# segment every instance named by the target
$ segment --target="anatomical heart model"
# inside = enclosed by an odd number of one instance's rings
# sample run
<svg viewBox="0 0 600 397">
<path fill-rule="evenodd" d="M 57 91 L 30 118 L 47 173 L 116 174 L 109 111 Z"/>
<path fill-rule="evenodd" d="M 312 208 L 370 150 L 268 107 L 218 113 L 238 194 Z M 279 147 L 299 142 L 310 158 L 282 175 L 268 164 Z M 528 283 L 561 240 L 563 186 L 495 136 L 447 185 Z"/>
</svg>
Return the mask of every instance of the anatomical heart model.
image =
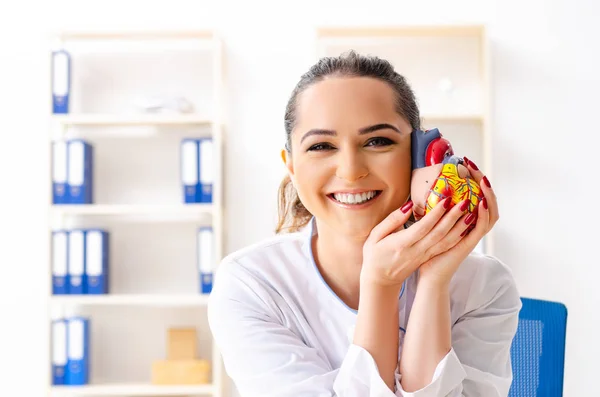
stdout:
<svg viewBox="0 0 600 397">
<path fill-rule="evenodd" d="M 476 212 L 479 202 L 484 198 L 480 187 L 470 175 L 467 168 L 463 166 L 463 159 L 455 155 L 452 147 L 449 141 L 443 137 L 437 128 L 425 131 L 417 130 L 412 132 L 411 142 L 412 156 L 412 169 L 411 194 L 414 205 L 413 210 L 415 220 L 419 220 L 427 213 L 432 210 L 434 206 L 447 197 L 451 196 L 451 207 L 466 199 L 470 201 L 468 212 Z M 472 222 L 470 228 L 474 228 L 476 222 Z"/>
</svg>

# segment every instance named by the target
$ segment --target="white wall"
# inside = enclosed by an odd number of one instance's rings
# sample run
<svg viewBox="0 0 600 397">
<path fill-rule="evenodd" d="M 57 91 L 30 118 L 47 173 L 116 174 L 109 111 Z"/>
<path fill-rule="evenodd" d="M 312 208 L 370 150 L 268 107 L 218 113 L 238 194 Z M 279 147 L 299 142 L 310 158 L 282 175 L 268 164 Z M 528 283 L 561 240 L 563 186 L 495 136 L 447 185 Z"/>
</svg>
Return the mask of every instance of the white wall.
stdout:
<svg viewBox="0 0 600 397">
<path fill-rule="evenodd" d="M 600 345 L 596 330 L 600 300 L 596 225 L 599 220 L 595 200 L 599 193 L 594 149 L 600 146 L 596 125 L 600 65 L 598 40 L 600 29 L 593 17 L 600 12 L 600 5 L 591 1 L 433 1 L 427 2 L 373 1 L 368 8 L 346 1 L 332 2 L 308 1 L 270 3 L 267 18 L 263 1 L 244 2 L 220 1 L 207 7 L 208 2 L 178 1 L 161 2 L 109 1 L 100 2 L 54 1 L 55 9 L 43 2 L 13 2 L 13 11 L 0 13 L 0 113 L 2 122 L 0 132 L 0 222 L 3 226 L 0 247 L 0 312 L 4 318 L 0 326 L 0 385 L 3 394 L 44 395 L 48 356 L 45 344 L 47 296 L 46 261 L 48 249 L 46 201 L 49 187 L 47 164 L 48 61 L 43 35 L 56 28 L 218 28 L 226 43 L 228 85 L 228 143 L 226 201 L 229 209 L 227 249 L 234 250 L 271 234 L 276 216 L 276 190 L 283 171 L 278 152 L 283 142 L 282 110 L 297 78 L 313 61 L 314 26 L 329 24 L 462 23 L 489 23 L 493 43 L 494 129 L 494 177 L 491 181 L 499 196 L 502 218 L 496 229 L 498 257 L 511 266 L 523 295 L 565 302 L 569 309 L 565 395 L 591 395 L 594 388 Z"/>
</svg>

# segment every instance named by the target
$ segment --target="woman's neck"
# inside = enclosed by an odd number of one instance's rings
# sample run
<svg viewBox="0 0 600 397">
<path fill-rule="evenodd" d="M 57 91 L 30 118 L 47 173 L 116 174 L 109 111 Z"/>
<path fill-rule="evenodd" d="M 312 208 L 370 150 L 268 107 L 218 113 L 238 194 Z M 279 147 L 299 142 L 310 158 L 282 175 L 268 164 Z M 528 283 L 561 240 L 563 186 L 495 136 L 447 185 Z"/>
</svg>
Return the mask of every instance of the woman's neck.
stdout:
<svg viewBox="0 0 600 397">
<path fill-rule="evenodd" d="M 358 309 L 360 285 L 360 273 L 362 266 L 362 249 L 366 237 L 354 237 L 342 234 L 328 228 L 327 225 L 320 224 L 318 228 L 318 233 L 312 240 L 312 246 L 315 262 L 324 280 L 338 297 L 348 306 L 354 310 Z"/>
</svg>

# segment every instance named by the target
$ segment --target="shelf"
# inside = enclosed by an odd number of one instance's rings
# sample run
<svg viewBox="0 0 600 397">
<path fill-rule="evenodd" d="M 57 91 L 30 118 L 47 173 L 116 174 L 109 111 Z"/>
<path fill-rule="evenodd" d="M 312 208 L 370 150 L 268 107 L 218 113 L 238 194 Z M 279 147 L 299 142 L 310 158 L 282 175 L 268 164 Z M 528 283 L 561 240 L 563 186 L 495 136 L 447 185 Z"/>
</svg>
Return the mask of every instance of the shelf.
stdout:
<svg viewBox="0 0 600 397">
<path fill-rule="evenodd" d="M 66 126 L 165 126 L 188 125 L 208 125 L 212 124 L 212 120 L 206 117 L 190 114 L 143 114 L 121 115 L 87 114 L 77 114 L 69 115 L 53 115 L 52 119 Z"/>
<path fill-rule="evenodd" d="M 191 31 L 171 31 L 112 31 L 106 30 L 104 31 L 64 31 L 54 36 L 61 40 L 138 40 L 189 39 L 199 39 L 206 40 L 214 38 L 214 34 L 210 31 Z"/>
<path fill-rule="evenodd" d="M 122 205 L 100 204 L 70 205 L 52 205 L 52 214 L 65 216 L 70 215 L 130 215 L 155 216 L 194 217 L 199 215 L 212 214 L 214 205 L 210 204 L 197 203 L 199 204 L 158 205 Z"/>
<path fill-rule="evenodd" d="M 207 306 L 209 295 L 193 294 L 186 295 L 136 294 L 108 294 L 106 295 L 53 295 L 51 299 L 51 303 L 57 305 L 103 306 L 156 306 L 160 307 L 169 306 L 179 307 L 186 306 Z"/>
<path fill-rule="evenodd" d="M 430 26 L 414 25 L 415 26 L 405 25 L 407 26 L 371 27 L 340 27 L 324 28 L 318 29 L 317 34 L 319 38 L 345 38 L 368 37 L 393 37 L 416 36 L 432 36 L 437 37 L 460 36 L 474 36 L 479 37 L 485 29 L 480 25 L 434 25 Z"/>
<path fill-rule="evenodd" d="M 168 386 L 145 384 L 142 383 L 138 384 L 129 384 L 70 386 L 52 386 L 52 396 L 88 396 L 92 397 L 107 396 L 125 396 L 129 397 L 138 396 L 181 396 L 204 395 L 211 395 L 214 391 L 213 385 L 179 385 Z"/>
</svg>

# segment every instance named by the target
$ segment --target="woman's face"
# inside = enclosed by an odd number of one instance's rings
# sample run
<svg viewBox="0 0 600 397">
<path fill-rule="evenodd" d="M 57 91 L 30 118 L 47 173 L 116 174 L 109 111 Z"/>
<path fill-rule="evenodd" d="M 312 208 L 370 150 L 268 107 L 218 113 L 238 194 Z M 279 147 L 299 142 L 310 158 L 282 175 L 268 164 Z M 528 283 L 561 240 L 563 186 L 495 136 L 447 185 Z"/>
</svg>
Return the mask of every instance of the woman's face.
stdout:
<svg viewBox="0 0 600 397">
<path fill-rule="evenodd" d="M 372 229 L 391 212 L 401 206 L 409 196 L 411 168 L 411 125 L 396 113 L 394 91 L 387 83 L 373 78 L 363 77 L 332 77 L 312 85 L 299 96 L 297 104 L 296 124 L 291 137 L 292 154 L 286 156 L 285 161 L 295 187 L 303 204 L 316 218 L 319 223 L 323 223 L 336 232 L 359 238 L 366 238 Z"/>
</svg>

